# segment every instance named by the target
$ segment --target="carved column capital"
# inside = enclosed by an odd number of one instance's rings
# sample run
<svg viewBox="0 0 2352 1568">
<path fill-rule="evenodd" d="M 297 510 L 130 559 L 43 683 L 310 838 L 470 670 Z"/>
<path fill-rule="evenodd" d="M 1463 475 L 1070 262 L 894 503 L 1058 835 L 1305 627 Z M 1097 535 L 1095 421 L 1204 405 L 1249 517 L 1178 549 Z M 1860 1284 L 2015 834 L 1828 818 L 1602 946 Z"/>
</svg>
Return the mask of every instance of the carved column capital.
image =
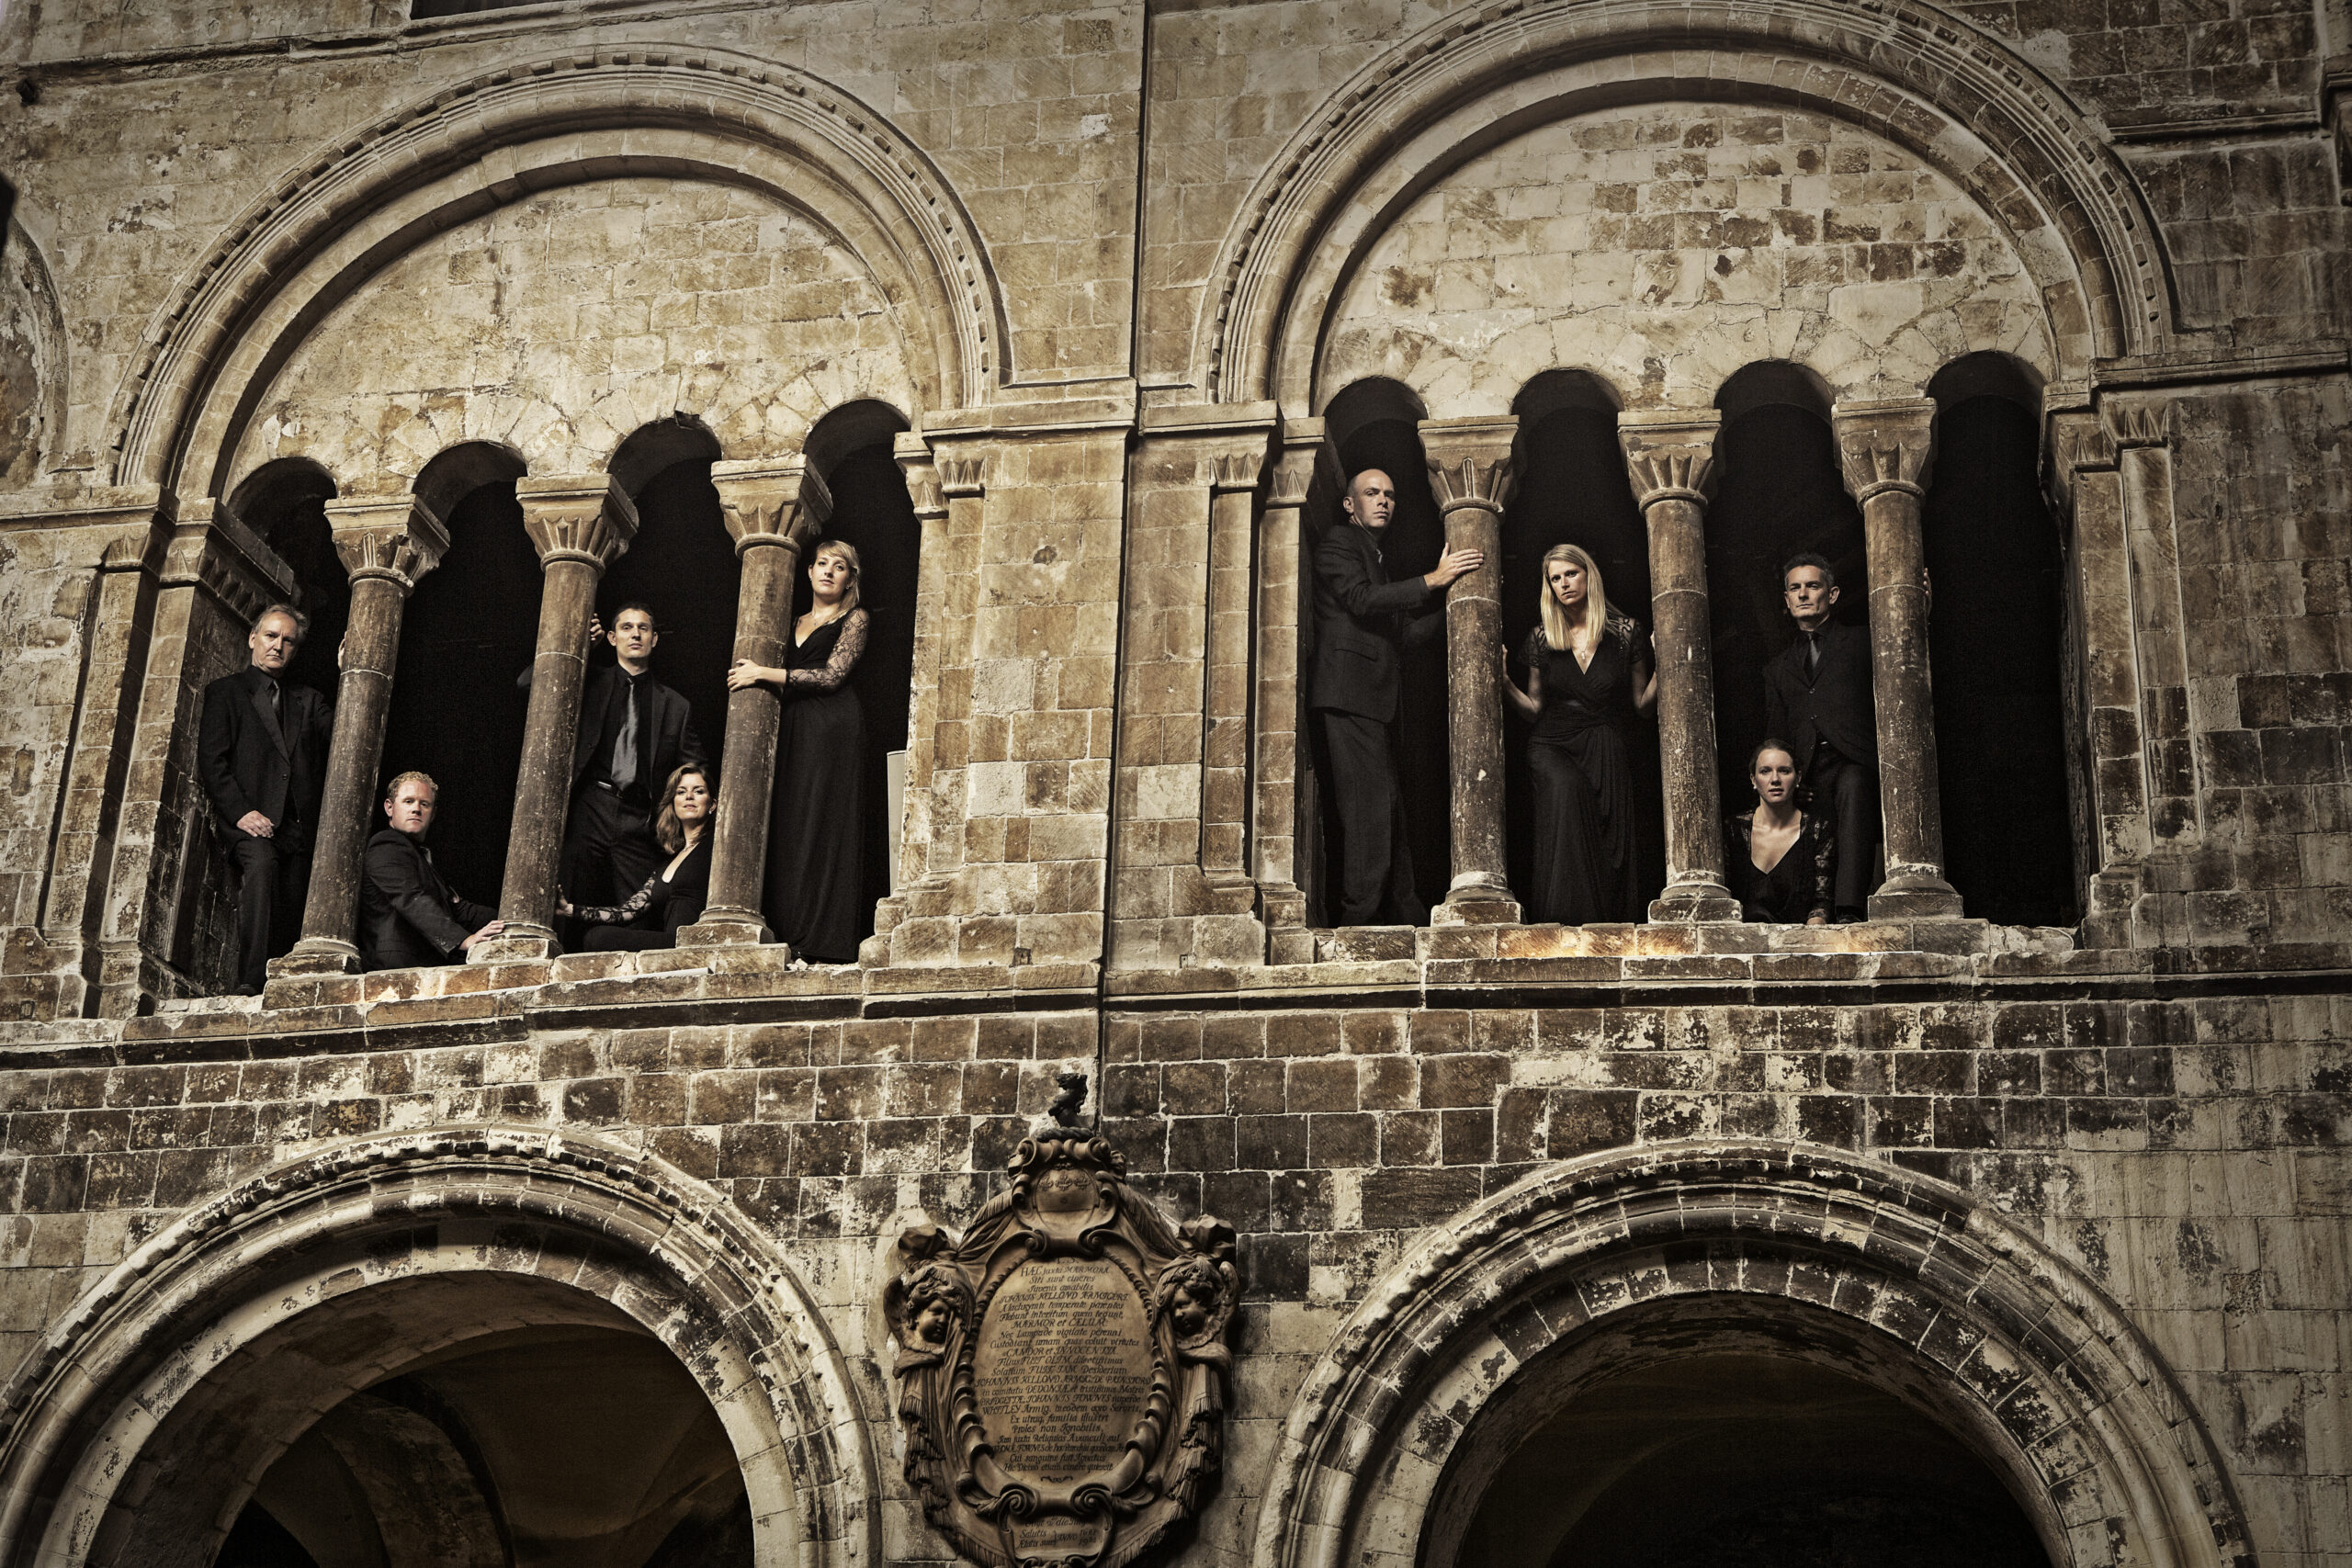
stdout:
<svg viewBox="0 0 2352 1568">
<path fill-rule="evenodd" d="M 325 508 L 334 545 L 353 582 L 377 578 L 391 582 L 403 596 L 446 555 L 449 541 L 446 525 L 419 497 L 403 495 L 329 500 Z"/>
<path fill-rule="evenodd" d="M 1274 458 L 1274 470 L 1269 485 L 1268 507 L 1304 507 L 1319 465 L 1326 457 L 1325 423 L 1319 419 L 1285 421 L 1282 426 L 1279 449 Z"/>
<path fill-rule="evenodd" d="M 1419 426 L 1434 493 L 1442 516 L 1465 507 L 1498 513 L 1507 505 L 1517 477 L 1511 453 L 1519 426 L 1515 415 L 1488 418 L 1421 421 Z"/>
<path fill-rule="evenodd" d="M 1256 489 L 1264 466 L 1266 452 L 1262 445 L 1253 448 L 1216 454 L 1211 459 L 1211 487 L 1217 492 L 1252 491 Z"/>
<path fill-rule="evenodd" d="M 943 492 L 949 499 L 976 498 L 985 493 L 987 460 L 983 454 L 935 454 L 934 458 Z"/>
<path fill-rule="evenodd" d="M 1839 452 L 1845 484 L 1859 502 L 1865 503 L 1877 494 L 1893 491 L 1921 497 L 1931 456 L 1937 404 L 1930 399 L 1917 398 L 1839 403 L 1833 409 L 1832 423 Z"/>
<path fill-rule="evenodd" d="M 2100 411 L 2109 437 L 2119 451 L 2141 448 L 2170 446 L 2171 402 L 2166 400 L 2152 402 L 2104 402 Z"/>
<path fill-rule="evenodd" d="M 831 499 L 823 477 L 808 467 L 804 454 L 784 457 L 713 462 L 710 479 L 718 492 L 724 522 L 740 555 L 754 545 L 805 541 L 817 534 L 831 516 Z"/>
<path fill-rule="evenodd" d="M 901 433 L 895 439 L 893 457 L 903 474 L 914 512 L 919 519 L 944 517 L 946 512 L 946 499 L 937 465 L 926 441 L 912 433 Z"/>
<path fill-rule="evenodd" d="M 1679 500 L 1704 507 L 1712 488 L 1715 444 L 1723 420 L 1717 410 L 1625 413 L 1619 416 L 1619 435 L 1636 503 L 1645 512 L 1658 502 Z"/>
<path fill-rule="evenodd" d="M 297 586 L 291 570 L 268 547 L 247 528 L 224 499 L 208 497 L 180 500 L 173 538 L 165 555 L 163 581 L 166 587 L 192 584 L 217 600 L 237 619 L 248 625 L 272 602 L 291 598 Z"/>
<path fill-rule="evenodd" d="M 545 566 L 562 560 L 578 560 L 600 572 L 628 548 L 639 525 L 636 507 L 617 479 L 604 474 L 526 476 L 516 481 L 516 495 L 524 512 L 525 527 Z"/>
</svg>

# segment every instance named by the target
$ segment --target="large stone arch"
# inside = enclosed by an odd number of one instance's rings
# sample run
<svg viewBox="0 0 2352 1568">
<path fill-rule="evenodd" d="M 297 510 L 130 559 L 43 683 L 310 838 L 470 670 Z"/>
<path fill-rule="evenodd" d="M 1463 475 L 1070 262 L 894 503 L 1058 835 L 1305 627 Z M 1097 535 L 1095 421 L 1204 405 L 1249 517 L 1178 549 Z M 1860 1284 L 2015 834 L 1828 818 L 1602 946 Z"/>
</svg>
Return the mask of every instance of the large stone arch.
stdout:
<svg viewBox="0 0 2352 1568">
<path fill-rule="evenodd" d="M 45 230 L 38 216 L 20 205 L 8 221 L 0 250 L 0 488 L 15 489 L 33 486 L 62 459 L 66 440 L 69 343 L 53 275 L 43 248 L 24 221 L 28 218 Z"/>
<path fill-rule="evenodd" d="M 1993 213 L 2040 283 L 2060 346 L 2061 375 L 2084 377 L 2093 357 L 2153 351 L 2170 337 L 2173 295 L 2151 219 L 2098 133 L 2035 69 L 1962 23 L 1905 0 L 1862 8 L 1831 0 L 1713 0 L 1664 11 L 1645 0 L 1500 1 L 1446 17 L 1392 49 L 1336 91 L 1268 165 L 1237 213 L 1211 274 L 1196 332 L 1193 372 L 1216 401 L 1270 398 L 1308 408 L 1326 314 L 1373 240 L 1423 190 L 1472 157 L 1530 128 L 1601 107 L 1693 98 L 1785 105 L 1824 113 L 1863 127 L 1919 155 Z"/>
<path fill-rule="evenodd" d="M 975 226 L 930 159 L 885 118 L 825 82 L 785 66 L 707 49 L 638 47 L 525 62 L 449 86 L 329 144 L 231 225 L 151 322 L 107 421 L 117 482 L 161 482 L 194 494 L 219 489 L 217 469 L 252 403 L 308 328 L 384 264 L 427 238 L 536 190 L 630 174 L 703 179 L 764 191 L 835 231 L 876 276 L 902 327 L 920 396 L 932 408 L 977 405 L 1002 376 L 1003 300 Z"/>
<path fill-rule="evenodd" d="M 493 1303 L 450 1337 L 504 1325 L 500 1314 L 629 1320 L 673 1351 L 707 1394 L 741 1465 L 764 1568 L 855 1568 L 879 1561 L 876 1461 L 849 1369 L 805 1289 L 760 1235 L 718 1197 L 658 1159 L 592 1134 L 492 1127 L 442 1130 L 342 1143 L 260 1174 L 191 1212 L 157 1235 L 64 1314 L 0 1393 L 0 1562 L 51 1567 L 119 1562 L 139 1508 L 176 1504 L 154 1482 L 165 1456 L 148 1450 L 224 1370 L 266 1359 L 289 1325 L 475 1282 Z M 441 1343 L 381 1345 L 347 1327 L 342 1337 L 362 1341 L 346 1365 L 281 1355 L 272 1366 L 277 1424 L 247 1416 L 243 1448 L 209 1460 L 227 1512 L 189 1525 L 220 1529 L 277 1454 L 322 1410 Z"/>
<path fill-rule="evenodd" d="M 1508 1396 L 1520 1370 L 1562 1346 L 1678 1303 L 1716 1302 L 1766 1314 L 1777 1306 L 1844 1323 L 1906 1366 L 2006 1450 L 2011 1485 L 2050 1520 L 2058 1568 L 2244 1568 L 2254 1561 L 2242 1512 L 2210 1440 L 2162 1361 L 2119 1310 L 2076 1270 L 1956 1188 L 1832 1150 L 1760 1142 L 1728 1141 L 1617 1152 L 1562 1165 L 1498 1193 L 1424 1237 L 1348 1318 L 1306 1377 L 1286 1419 L 1250 1561 L 1270 1568 L 1413 1561 L 1438 1505 L 1439 1483 L 1481 1415 Z"/>
</svg>

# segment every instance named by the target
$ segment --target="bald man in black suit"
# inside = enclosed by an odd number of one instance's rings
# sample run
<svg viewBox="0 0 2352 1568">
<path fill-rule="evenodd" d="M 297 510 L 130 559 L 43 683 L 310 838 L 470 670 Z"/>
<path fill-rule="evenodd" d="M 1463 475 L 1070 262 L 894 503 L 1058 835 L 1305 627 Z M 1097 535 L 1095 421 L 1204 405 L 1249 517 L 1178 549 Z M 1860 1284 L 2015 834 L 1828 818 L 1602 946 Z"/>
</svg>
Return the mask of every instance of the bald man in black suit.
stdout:
<svg viewBox="0 0 2352 1568">
<path fill-rule="evenodd" d="M 1837 856 L 1834 918 L 1842 922 L 1864 919 L 1868 895 L 1873 890 L 1882 829 L 1870 633 L 1865 627 L 1832 622 L 1830 615 L 1840 594 L 1829 562 L 1819 555 L 1803 554 L 1789 560 L 1782 571 L 1784 604 L 1798 628 L 1798 637 L 1766 665 L 1766 734 L 1784 739 L 1792 748 L 1816 805 L 1835 821 Z"/>
</svg>

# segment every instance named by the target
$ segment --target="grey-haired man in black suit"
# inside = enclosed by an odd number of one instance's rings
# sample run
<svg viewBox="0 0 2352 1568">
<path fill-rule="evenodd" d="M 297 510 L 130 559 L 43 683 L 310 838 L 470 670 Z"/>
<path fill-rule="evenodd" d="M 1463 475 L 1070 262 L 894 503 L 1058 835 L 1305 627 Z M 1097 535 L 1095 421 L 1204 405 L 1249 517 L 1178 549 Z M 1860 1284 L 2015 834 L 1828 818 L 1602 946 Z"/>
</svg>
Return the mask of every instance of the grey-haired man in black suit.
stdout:
<svg viewBox="0 0 2352 1568">
<path fill-rule="evenodd" d="M 1841 921 L 1861 920 L 1873 883 L 1882 829 L 1870 632 L 1866 628 L 1830 620 L 1840 593 L 1829 561 L 1816 554 L 1800 554 L 1785 564 L 1782 573 L 1784 604 L 1797 627 L 1798 638 L 1766 665 L 1766 733 L 1792 744 L 1814 799 L 1834 821 L 1838 852 L 1834 892 L 1835 918 Z"/>
<path fill-rule="evenodd" d="M 1324 736 L 1340 833 L 1341 868 L 1336 924 L 1423 923 L 1428 912 L 1416 892 L 1396 770 L 1393 729 L 1401 694 L 1401 648 L 1438 636 L 1442 626 L 1442 610 L 1416 615 L 1431 597 L 1485 562 L 1482 551 L 1447 548 L 1432 571 L 1391 582 L 1383 563 L 1379 542 L 1394 513 L 1396 491 L 1387 473 L 1370 468 L 1353 476 L 1342 505 L 1345 517 L 1327 532 L 1314 554 L 1315 650 L 1308 697 Z"/>
</svg>

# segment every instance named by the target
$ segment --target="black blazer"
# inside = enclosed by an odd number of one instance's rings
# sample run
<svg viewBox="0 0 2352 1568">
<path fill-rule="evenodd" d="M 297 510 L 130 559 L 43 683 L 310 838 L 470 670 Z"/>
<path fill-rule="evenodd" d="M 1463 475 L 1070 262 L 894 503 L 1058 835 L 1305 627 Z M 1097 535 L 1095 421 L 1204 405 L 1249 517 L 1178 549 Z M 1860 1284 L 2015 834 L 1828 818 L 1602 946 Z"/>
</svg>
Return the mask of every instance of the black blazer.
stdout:
<svg viewBox="0 0 2352 1568">
<path fill-rule="evenodd" d="M 1344 517 L 1327 530 L 1314 555 L 1315 647 L 1309 690 L 1309 706 L 1349 713 L 1385 722 L 1394 718 L 1400 699 L 1400 648 L 1428 639 L 1442 626 L 1442 614 L 1411 616 L 1434 592 L 1419 576 L 1395 582 L 1388 581 L 1372 532 Z"/>
<path fill-rule="evenodd" d="M 648 676 L 652 745 L 639 747 L 639 781 L 649 800 L 656 800 L 671 771 L 684 762 L 707 764 L 709 759 L 694 729 L 690 705 L 684 697 L 651 676 Z M 603 717 L 619 674 L 617 664 L 593 664 L 583 676 L 571 781 L 575 789 L 594 766 Z M 534 670 L 527 666 L 516 679 L 517 688 L 529 689 Z"/>
<path fill-rule="evenodd" d="M 433 863 L 428 850 L 406 833 L 388 828 L 371 837 L 366 851 L 358 945 L 366 970 L 435 965 L 449 962 L 466 938 L 495 918 L 495 910 L 462 898 L 450 888 Z"/>
<path fill-rule="evenodd" d="M 1804 670 L 1807 644 L 1802 636 L 1765 665 L 1766 733 L 1791 744 L 1800 768 L 1809 765 L 1817 738 L 1826 739 L 1849 761 L 1875 767 L 1877 760 L 1870 634 L 1865 627 L 1834 622 L 1821 633 L 1822 660 L 1816 677 L 1808 684 Z"/>
<path fill-rule="evenodd" d="M 206 689 L 198 739 L 198 771 L 219 823 L 232 842 L 248 837 L 236 824 L 247 812 L 258 810 L 280 829 L 275 837 L 289 850 L 307 849 L 317 822 L 333 723 L 333 705 L 312 689 L 280 681 L 281 712 L 274 711 L 266 692 L 271 677 L 250 666 L 209 683 Z"/>
</svg>

